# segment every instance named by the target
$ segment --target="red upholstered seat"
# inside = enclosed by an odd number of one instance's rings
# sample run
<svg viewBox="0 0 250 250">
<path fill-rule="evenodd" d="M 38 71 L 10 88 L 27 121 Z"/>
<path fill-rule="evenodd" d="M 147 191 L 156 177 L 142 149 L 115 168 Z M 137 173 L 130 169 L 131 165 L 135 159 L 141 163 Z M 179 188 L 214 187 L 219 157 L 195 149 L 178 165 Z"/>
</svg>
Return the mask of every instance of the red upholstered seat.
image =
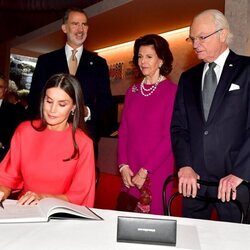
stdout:
<svg viewBox="0 0 250 250">
<path fill-rule="evenodd" d="M 114 175 L 100 172 L 99 181 L 96 189 L 95 204 L 95 208 L 108 209 L 115 209 L 116 207 L 117 198 L 121 189 L 121 177 L 118 175 Z"/>
</svg>

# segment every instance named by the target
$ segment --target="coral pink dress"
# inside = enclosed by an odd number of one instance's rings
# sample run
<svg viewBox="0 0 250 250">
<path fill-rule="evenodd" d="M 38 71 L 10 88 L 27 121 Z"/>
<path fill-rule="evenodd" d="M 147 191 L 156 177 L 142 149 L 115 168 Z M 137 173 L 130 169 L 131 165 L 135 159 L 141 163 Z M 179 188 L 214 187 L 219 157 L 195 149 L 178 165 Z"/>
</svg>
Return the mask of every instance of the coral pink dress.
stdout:
<svg viewBox="0 0 250 250">
<path fill-rule="evenodd" d="M 10 150 L 0 164 L 0 184 L 9 187 L 13 190 L 20 189 L 22 194 L 28 191 L 39 193 L 57 195 L 61 194 L 66 195 L 69 201 L 73 203 L 93 207 L 94 203 L 95 185 L 95 169 L 93 147 L 92 140 L 81 130 L 76 130 L 76 139 L 80 153 L 79 158 L 67 161 L 63 161 L 71 156 L 73 152 L 72 128 L 71 125 L 64 131 L 54 131 L 47 129 L 41 132 L 37 131 L 32 127 L 31 123 L 27 121 L 19 125 L 12 138 Z"/>
</svg>

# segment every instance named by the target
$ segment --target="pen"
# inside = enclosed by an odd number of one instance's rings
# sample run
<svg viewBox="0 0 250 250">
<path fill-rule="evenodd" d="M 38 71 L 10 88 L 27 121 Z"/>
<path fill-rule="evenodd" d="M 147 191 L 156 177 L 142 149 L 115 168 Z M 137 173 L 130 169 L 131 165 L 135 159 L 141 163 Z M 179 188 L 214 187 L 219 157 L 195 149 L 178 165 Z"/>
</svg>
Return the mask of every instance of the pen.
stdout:
<svg viewBox="0 0 250 250">
<path fill-rule="evenodd" d="M 4 208 L 3 203 L 4 202 L 0 201 L 0 206 L 3 210 Z"/>
</svg>

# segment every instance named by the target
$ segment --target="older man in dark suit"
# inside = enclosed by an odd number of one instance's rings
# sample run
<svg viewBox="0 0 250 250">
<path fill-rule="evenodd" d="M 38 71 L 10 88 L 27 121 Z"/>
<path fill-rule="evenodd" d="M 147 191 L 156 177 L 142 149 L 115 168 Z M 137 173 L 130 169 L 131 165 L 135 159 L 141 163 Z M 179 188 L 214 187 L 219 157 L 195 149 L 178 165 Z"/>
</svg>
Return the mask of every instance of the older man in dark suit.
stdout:
<svg viewBox="0 0 250 250">
<path fill-rule="evenodd" d="M 87 36 L 88 26 L 86 13 L 81 9 L 73 8 L 66 11 L 63 19 L 62 30 L 67 35 L 67 41 L 65 47 L 55 51 L 42 55 L 38 59 L 37 64 L 34 72 L 29 97 L 29 108 L 33 116 L 38 113 L 39 108 L 40 94 L 47 80 L 54 74 L 63 72 L 66 73 L 70 73 L 76 76 L 80 83 L 82 88 L 86 106 L 85 111 L 88 129 L 94 140 L 98 139 L 101 123 L 101 121 L 111 106 L 112 102 L 112 97 L 110 88 L 109 73 L 108 67 L 106 61 L 95 53 L 87 51 L 84 47 L 83 44 Z"/>
<path fill-rule="evenodd" d="M 226 221 L 239 221 L 239 210 L 229 201 L 241 195 L 237 187 L 244 181 L 250 181 L 250 58 L 237 55 L 227 47 L 231 36 L 228 23 L 224 15 L 216 10 L 206 10 L 195 17 L 190 28 L 190 34 L 188 40 L 192 43 L 194 51 L 203 62 L 182 74 L 179 83 L 171 126 L 172 143 L 176 160 L 176 165 L 178 169 L 179 185 L 179 192 L 183 194 L 183 208 L 184 216 L 195 218 L 210 219 L 211 206 L 190 197 L 196 197 L 197 193 L 208 197 L 213 193 L 224 202 L 216 204 L 220 219 Z M 219 181 L 218 191 L 198 184 L 196 179 L 201 179 L 209 181 Z M 250 197 L 247 190 L 242 199 Z"/>
</svg>

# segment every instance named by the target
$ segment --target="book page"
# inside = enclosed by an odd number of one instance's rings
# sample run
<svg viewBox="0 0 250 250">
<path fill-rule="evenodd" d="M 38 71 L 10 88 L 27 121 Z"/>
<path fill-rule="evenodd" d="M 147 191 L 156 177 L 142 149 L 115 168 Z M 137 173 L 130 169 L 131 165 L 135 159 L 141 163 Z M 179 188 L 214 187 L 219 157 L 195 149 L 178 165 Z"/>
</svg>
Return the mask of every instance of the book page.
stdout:
<svg viewBox="0 0 250 250">
<path fill-rule="evenodd" d="M 74 204 L 58 199 L 54 198 L 44 198 L 46 199 L 42 199 L 39 203 L 39 206 L 44 214 L 46 214 L 48 218 L 49 217 L 58 213 L 63 214 L 61 213 L 77 216 L 80 218 L 90 219 L 97 220 L 101 220 L 102 218 L 97 215 L 88 208 L 87 207 Z M 66 217 L 65 215 L 64 218 Z"/>
<path fill-rule="evenodd" d="M 19 205 L 16 203 L 18 202 L 13 200 L 13 202 L 4 202 L 4 209 L 0 208 L 0 223 L 4 223 L 23 222 L 32 222 L 47 221 L 47 219 L 43 214 L 40 208 L 36 205 Z"/>
</svg>

